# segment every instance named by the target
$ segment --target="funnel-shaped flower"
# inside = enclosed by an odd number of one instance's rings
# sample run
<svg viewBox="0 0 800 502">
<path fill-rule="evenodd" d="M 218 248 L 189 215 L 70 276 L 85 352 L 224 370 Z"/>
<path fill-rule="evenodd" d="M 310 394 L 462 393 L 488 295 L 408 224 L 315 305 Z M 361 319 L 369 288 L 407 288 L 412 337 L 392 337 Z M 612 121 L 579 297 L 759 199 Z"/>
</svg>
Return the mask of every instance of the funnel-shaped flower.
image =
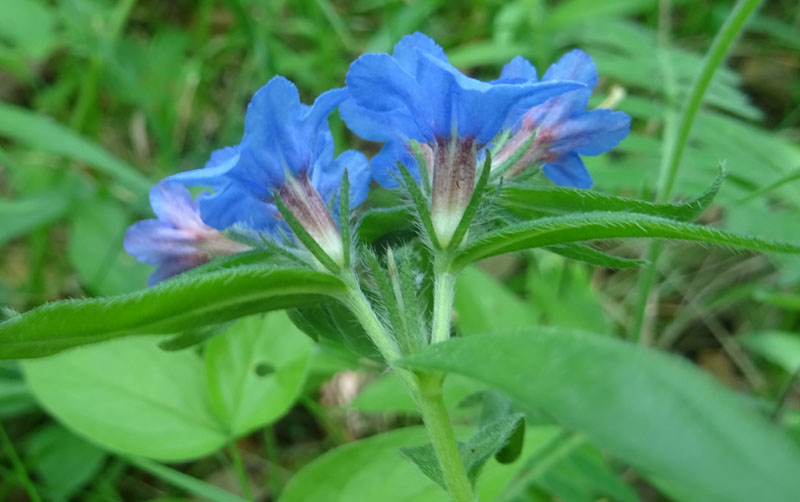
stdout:
<svg viewBox="0 0 800 502">
<path fill-rule="evenodd" d="M 535 106 L 525 103 L 514 107 L 505 125 L 512 129 L 513 134 L 494 159 L 493 165 L 499 165 L 516 154 L 519 148 L 528 147 L 507 173 L 512 176 L 538 162 L 542 162 L 545 175 L 556 184 L 587 189 L 593 182 L 579 155 L 597 155 L 609 151 L 628 135 L 630 127 L 630 117 L 625 113 L 606 109 L 586 110 L 590 95 L 597 82 L 597 70 L 590 57 L 580 50 L 573 50 L 565 55 L 548 69 L 540 82 L 552 82 L 564 80 L 573 80 L 585 83 L 587 87 L 568 92 Z M 505 67 L 498 82 L 537 82 L 536 69 L 522 57 L 517 57 Z"/>
<path fill-rule="evenodd" d="M 150 193 L 150 202 L 157 219 L 142 220 L 131 225 L 126 232 L 124 243 L 125 250 L 141 262 L 157 266 L 156 270 L 150 275 L 148 283 L 151 285 L 195 267 L 209 262 L 213 257 L 233 254 L 248 250 L 249 247 L 229 239 L 218 231 L 204 223 L 201 219 L 198 206 L 187 189 L 181 183 L 165 181 L 154 186 Z"/>
<path fill-rule="evenodd" d="M 332 199 L 338 196 L 344 169 L 348 170 L 350 185 L 349 200 L 353 208 L 366 198 L 370 178 L 368 161 L 361 153 L 347 151 L 334 158 L 334 147 L 326 117 L 348 96 L 344 89 L 331 90 L 320 95 L 311 107 L 301 103 L 296 87 L 284 77 L 275 77 L 257 92 L 248 106 L 243 139 L 239 145 L 217 151 L 204 169 L 176 174 L 171 178 L 187 184 L 209 186 L 215 191 L 200 198 L 200 207 L 204 220 L 218 229 L 234 227 L 266 233 L 275 238 L 289 233 L 276 208 L 274 197 L 277 193 L 292 213 L 337 264 L 343 259 L 342 244 L 335 221 L 327 208 Z"/>
<path fill-rule="evenodd" d="M 341 105 L 341 114 L 349 128 L 364 139 L 386 143 L 383 150 L 372 162 L 376 180 L 388 187 L 396 186 L 397 160 L 407 165 L 415 176 L 429 175 L 433 188 L 432 215 L 439 244 L 447 245 L 474 190 L 477 152 L 499 132 L 514 106 L 521 103 L 531 107 L 564 92 L 584 86 L 577 82 L 483 82 L 466 76 L 450 64 L 442 49 L 430 38 L 420 33 L 402 37 L 391 54 L 365 54 L 351 65 L 346 78 L 350 99 Z M 410 154 L 412 141 L 420 144 L 424 154 L 432 160 L 432 172 L 420 173 Z"/>
</svg>

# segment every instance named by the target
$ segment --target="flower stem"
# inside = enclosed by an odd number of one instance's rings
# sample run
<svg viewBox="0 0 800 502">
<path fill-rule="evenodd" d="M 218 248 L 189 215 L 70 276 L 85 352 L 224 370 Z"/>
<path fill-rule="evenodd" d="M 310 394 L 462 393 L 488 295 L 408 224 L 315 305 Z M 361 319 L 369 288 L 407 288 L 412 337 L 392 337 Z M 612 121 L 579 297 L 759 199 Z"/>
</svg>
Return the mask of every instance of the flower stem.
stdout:
<svg viewBox="0 0 800 502">
<path fill-rule="evenodd" d="M 392 365 L 402 355 L 397 345 L 378 318 L 360 289 L 355 275 L 343 275 L 343 279 L 348 284 L 349 293 L 345 301 L 350 309 L 387 362 L 403 381 L 418 407 L 441 467 L 446 486 L 453 502 L 473 502 L 472 489 L 459 453 L 454 433 L 442 396 L 443 375 L 419 375 Z M 440 331 L 434 330 L 432 338 L 437 337 L 445 340 L 449 337 L 450 325 L 450 313 L 452 306 L 455 276 L 445 268 L 445 273 L 437 275 L 437 291 L 434 311 L 445 312 L 438 324 Z"/>
<path fill-rule="evenodd" d="M 455 290 L 454 292 L 456 276 L 450 269 L 450 261 L 448 256 L 444 253 L 437 253 L 434 265 L 434 297 L 433 314 L 431 332 L 431 344 L 438 343 L 445 341 L 450 338 L 451 318 Z"/>
<path fill-rule="evenodd" d="M 475 498 L 472 492 L 472 488 L 459 452 L 453 429 L 443 400 L 442 391 L 443 376 L 424 375 L 420 378 L 415 397 L 430 439 L 436 453 L 452 502 L 474 502 Z"/>
</svg>

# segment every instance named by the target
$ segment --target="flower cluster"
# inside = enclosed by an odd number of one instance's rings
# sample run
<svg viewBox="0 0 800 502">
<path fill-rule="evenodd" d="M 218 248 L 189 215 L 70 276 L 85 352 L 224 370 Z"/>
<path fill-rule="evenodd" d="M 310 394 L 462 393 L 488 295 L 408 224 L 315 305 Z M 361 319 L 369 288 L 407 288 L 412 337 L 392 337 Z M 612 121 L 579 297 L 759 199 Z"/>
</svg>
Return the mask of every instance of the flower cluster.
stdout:
<svg viewBox="0 0 800 502">
<path fill-rule="evenodd" d="M 434 230 L 433 243 L 447 247 L 473 194 L 478 160 L 489 146 L 497 151 L 491 169 L 501 168 L 510 177 L 533 165 L 543 164 L 544 174 L 556 184 L 587 188 L 592 182 L 578 155 L 596 155 L 610 149 L 628 134 L 629 116 L 608 110 L 586 110 L 589 97 L 597 81 L 597 72 L 590 58 L 579 50 L 568 53 L 539 79 L 534 66 L 519 56 L 505 66 L 498 79 L 486 82 L 468 77 L 451 65 L 443 51 L 431 38 L 417 32 L 400 39 L 391 54 L 365 54 L 353 62 L 346 76 L 346 87 L 325 92 L 310 106 L 301 103 L 296 87 L 283 77 L 275 77 L 257 92 L 248 106 L 241 143 L 215 151 L 203 168 L 174 175 L 155 187 L 150 201 L 159 219 L 135 223 L 126 235 L 126 249 L 141 261 L 159 266 L 150 281 L 156 282 L 219 256 L 250 248 L 238 241 L 255 242 L 253 235 L 284 246 L 301 247 L 286 218 L 296 219 L 336 266 L 344 266 L 345 247 L 339 227 L 338 202 L 345 172 L 349 181 L 348 201 L 352 210 L 366 199 L 371 179 L 390 189 L 399 186 L 398 162 L 403 164 L 422 187 L 430 187 L 430 212 Z M 334 157 L 334 143 L 327 124 L 328 115 L 337 108 L 349 129 L 365 140 L 383 143 L 382 150 L 369 162 L 360 152 L 348 151 Z M 207 187 L 195 203 L 183 185 Z M 508 138 L 504 144 L 497 144 L 499 136 Z"/>
</svg>

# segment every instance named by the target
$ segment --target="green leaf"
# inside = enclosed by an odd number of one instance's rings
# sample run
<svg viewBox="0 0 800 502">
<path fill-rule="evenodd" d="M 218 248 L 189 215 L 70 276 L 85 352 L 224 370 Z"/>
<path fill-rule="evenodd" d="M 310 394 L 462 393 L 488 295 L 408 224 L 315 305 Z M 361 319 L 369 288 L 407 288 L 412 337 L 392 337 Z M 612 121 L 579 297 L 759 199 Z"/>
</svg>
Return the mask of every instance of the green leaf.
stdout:
<svg viewBox="0 0 800 502">
<path fill-rule="evenodd" d="M 200 344 L 225 331 L 230 327 L 230 323 L 221 323 L 202 327 L 190 330 L 171 337 L 157 344 L 162 350 L 171 351 L 182 350 Z"/>
<path fill-rule="evenodd" d="M 301 390 L 309 366 L 313 343 L 292 324 L 285 313 L 276 312 L 266 316 L 252 316 L 239 320 L 226 332 L 210 341 L 205 351 L 205 359 L 209 401 L 211 408 L 232 436 L 240 436 L 277 420 L 292 406 Z"/>
<path fill-rule="evenodd" d="M 610 255 L 586 245 L 574 243 L 564 243 L 551 246 L 546 246 L 546 250 L 559 255 L 576 261 L 580 261 L 591 265 L 615 269 L 625 269 L 638 267 L 646 263 L 642 260 L 623 258 Z"/>
<path fill-rule="evenodd" d="M 607 452 L 631 464 L 648 479 L 676 499 L 687 502 L 717 500 L 729 502 L 760 500 L 800 500 L 800 452 L 781 430 L 744 404 L 740 397 L 681 359 L 608 338 L 565 330 L 550 330 L 538 328 L 536 333 L 497 334 L 457 339 L 435 345 L 400 362 L 406 368 L 451 372 L 475 378 L 506 393 L 520 404 L 540 409 L 568 428 L 582 433 Z"/>
<path fill-rule="evenodd" d="M 345 286 L 339 279 L 324 273 L 309 270 L 275 269 L 268 266 L 251 265 L 199 275 L 180 276 L 143 291 L 114 297 L 79 300 L 65 300 L 44 305 L 0 324 L 0 358 L 13 359 L 46 356 L 69 348 L 133 334 L 169 334 L 227 321 L 255 313 L 316 304 L 326 298 L 335 297 L 344 291 Z"/>
<path fill-rule="evenodd" d="M 430 210 L 427 202 L 419 187 L 407 167 L 400 162 L 397 163 L 400 172 L 407 190 L 416 210 L 416 214 L 419 219 L 426 234 L 435 247 L 439 247 L 438 240 L 432 223 Z M 424 172 L 419 174 L 424 177 Z"/>
<path fill-rule="evenodd" d="M 117 158 L 101 147 L 46 116 L 8 104 L 0 103 L 0 135 L 30 147 L 53 153 L 77 161 L 85 162 L 98 171 L 108 175 L 137 195 L 142 195 L 148 192 L 152 183 L 136 169 L 125 162 Z"/>
<path fill-rule="evenodd" d="M 658 217 L 632 213 L 593 212 L 573 215 L 545 218 L 506 227 L 491 233 L 467 246 L 456 255 L 454 266 L 458 268 L 478 260 L 504 253 L 571 242 L 616 238 L 666 238 L 696 241 L 718 245 L 729 246 L 761 251 L 770 251 L 788 253 L 800 253 L 800 246 L 739 235 L 707 227 L 679 222 Z"/>
<path fill-rule="evenodd" d="M 786 372 L 793 373 L 800 370 L 800 335 L 793 333 L 774 331 L 766 331 L 762 332 L 752 333 L 738 337 L 738 339 L 745 348 L 763 357 L 773 363 L 783 368 Z"/>
<path fill-rule="evenodd" d="M 398 454 L 398 449 L 421 443 L 427 440 L 426 432 L 422 426 L 395 430 L 339 447 L 319 457 L 295 474 L 279 498 L 279 502 L 324 502 L 337 501 L 360 502 L 388 501 L 395 502 L 446 502 L 448 496 L 440 487 L 426 477 L 413 465 Z M 481 500 L 496 501 L 503 488 L 514 475 L 517 465 L 501 465 L 490 459 L 476 487 Z M 544 445 L 556 435 L 557 431 L 549 426 L 528 430 L 524 453 L 529 454 Z M 456 428 L 456 436 L 463 438 L 470 432 L 466 428 Z"/>
<path fill-rule="evenodd" d="M 39 194 L 16 200 L 0 200 L 0 219 L 3 223 L 0 227 L 0 246 L 11 240 L 25 234 L 42 225 L 50 223 L 62 217 L 65 213 L 69 205 L 69 197 L 64 193 L 53 191 Z"/>
<path fill-rule="evenodd" d="M 691 221 L 698 217 L 711 203 L 721 188 L 725 173 L 720 172 L 711 185 L 697 198 L 682 203 L 670 204 L 661 204 L 609 195 L 588 190 L 565 188 L 507 187 L 501 192 L 500 203 L 520 215 L 537 217 L 543 214 L 560 214 L 574 212 L 606 211 L 613 212 L 633 212 L 682 221 Z"/>
<path fill-rule="evenodd" d="M 26 459 L 28 464 L 32 465 L 37 475 L 42 481 L 49 500 L 67 500 L 94 478 L 100 470 L 106 455 L 102 450 L 58 425 L 52 423 L 36 431 L 26 442 Z"/>
<path fill-rule="evenodd" d="M 456 284 L 454 307 L 456 314 L 456 328 L 461 335 L 467 336 L 536 325 L 539 317 L 537 311 L 501 283 L 477 267 L 467 267 L 459 274 Z"/>
<path fill-rule="evenodd" d="M 39 403 L 65 426 L 109 450 L 121 453 L 175 461 L 201 457 L 216 451 L 229 440 L 229 435 L 207 404 L 203 362 L 194 351 L 166 352 L 159 349 L 152 338 L 130 338 L 67 352 L 45 359 L 24 362 L 23 367 L 30 388 Z"/>
<path fill-rule="evenodd" d="M 408 393 L 407 386 L 396 373 L 385 373 L 362 390 L 350 404 L 353 409 L 370 413 L 399 413 L 416 414 L 418 409 L 415 403 Z M 473 380 L 456 375 L 445 379 L 443 391 L 445 404 L 452 414 L 456 414 L 458 405 L 469 396 L 482 391 L 484 387 Z"/>
<path fill-rule="evenodd" d="M 489 459 L 502 450 L 512 436 L 522 427 L 524 428 L 524 420 L 522 414 L 517 414 L 510 416 L 504 417 L 484 426 L 466 442 L 459 442 L 459 452 L 470 480 L 474 484 L 482 467 Z M 446 490 L 447 488 L 433 445 L 429 443 L 421 446 L 401 448 L 400 454 L 412 462 L 430 479 Z"/>
<path fill-rule="evenodd" d="M 356 233 L 360 242 L 370 244 L 390 233 L 404 230 L 407 231 L 413 231 L 414 227 L 414 214 L 412 208 L 405 206 L 400 207 L 373 209 L 366 212 L 362 217 L 358 225 Z"/>
<path fill-rule="evenodd" d="M 339 347 L 344 347 L 362 356 L 378 361 L 384 361 L 360 324 L 351 312 L 342 304 L 336 301 L 324 301 L 300 308 L 294 308 L 287 311 L 290 319 L 296 326 L 313 339 L 320 343 L 327 342 Z"/>
</svg>

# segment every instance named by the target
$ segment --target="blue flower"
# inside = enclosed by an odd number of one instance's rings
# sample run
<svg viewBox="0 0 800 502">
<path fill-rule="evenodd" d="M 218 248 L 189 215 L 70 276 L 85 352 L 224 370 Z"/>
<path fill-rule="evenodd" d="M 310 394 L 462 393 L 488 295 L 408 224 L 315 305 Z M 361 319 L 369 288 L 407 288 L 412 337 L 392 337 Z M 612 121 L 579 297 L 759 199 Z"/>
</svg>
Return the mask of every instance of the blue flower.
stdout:
<svg viewBox="0 0 800 502">
<path fill-rule="evenodd" d="M 508 172 L 512 176 L 538 162 L 542 162 L 545 175 L 554 182 L 561 185 L 587 189 L 592 183 L 592 179 L 579 155 L 597 155 L 609 151 L 628 135 L 630 128 L 630 117 L 625 113 L 606 109 L 586 110 L 591 93 L 597 82 L 597 70 L 590 57 L 580 50 L 573 50 L 565 55 L 548 69 L 540 82 L 573 80 L 585 83 L 587 87 L 568 92 L 535 106 L 524 103 L 514 107 L 506 122 L 514 133 L 495 158 L 492 165 L 498 165 L 514 155 L 517 150 L 529 143 L 528 147 L 522 156 Z M 523 58 L 517 57 L 504 67 L 499 81 L 514 82 L 537 82 L 536 69 Z"/>
<path fill-rule="evenodd" d="M 582 83 L 553 81 L 544 82 L 510 81 L 483 82 L 466 76 L 449 63 L 442 49 L 430 38 L 420 33 L 404 36 L 395 46 L 392 54 L 364 54 L 351 65 L 346 78 L 350 98 L 341 105 L 340 112 L 349 128 L 364 139 L 385 143 L 383 150 L 373 160 L 376 181 L 390 187 L 396 186 L 396 164 L 399 159 L 409 167 L 415 177 L 420 177 L 419 168 L 410 156 L 412 141 L 419 143 L 423 152 L 433 162 L 428 166 L 433 188 L 432 215 L 440 244 L 445 245 L 451 236 L 474 189 L 476 155 L 501 129 L 515 105 L 522 103 L 532 106 L 567 91 L 583 87 Z"/>
<path fill-rule="evenodd" d="M 335 260 L 341 255 L 341 238 L 327 206 L 339 193 L 343 173 L 346 168 L 350 182 L 349 202 L 354 208 L 366 198 L 370 180 L 369 163 L 363 155 L 354 151 L 347 151 L 334 158 L 334 146 L 326 118 L 347 96 L 345 89 L 334 89 L 319 96 L 312 106 L 301 103 L 295 85 L 283 77 L 274 77 L 256 93 L 247 109 L 244 134 L 240 144 L 217 151 L 203 169 L 173 175 L 171 179 L 190 185 L 209 186 L 214 192 L 200 197 L 200 209 L 204 220 L 217 229 L 236 228 L 265 233 L 275 238 L 289 233 L 274 204 L 274 196 L 277 192 L 283 201 L 305 228 Z"/>
<path fill-rule="evenodd" d="M 126 232 L 124 243 L 125 250 L 141 262 L 157 266 L 156 270 L 149 276 L 148 284 L 151 285 L 208 262 L 214 257 L 228 255 L 244 251 L 249 247 L 229 239 L 213 228 L 205 224 L 201 219 L 198 206 L 187 189 L 181 183 L 164 181 L 154 186 L 150 193 L 150 202 L 157 219 L 142 220 L 131 225 Z"/>
</svg>

